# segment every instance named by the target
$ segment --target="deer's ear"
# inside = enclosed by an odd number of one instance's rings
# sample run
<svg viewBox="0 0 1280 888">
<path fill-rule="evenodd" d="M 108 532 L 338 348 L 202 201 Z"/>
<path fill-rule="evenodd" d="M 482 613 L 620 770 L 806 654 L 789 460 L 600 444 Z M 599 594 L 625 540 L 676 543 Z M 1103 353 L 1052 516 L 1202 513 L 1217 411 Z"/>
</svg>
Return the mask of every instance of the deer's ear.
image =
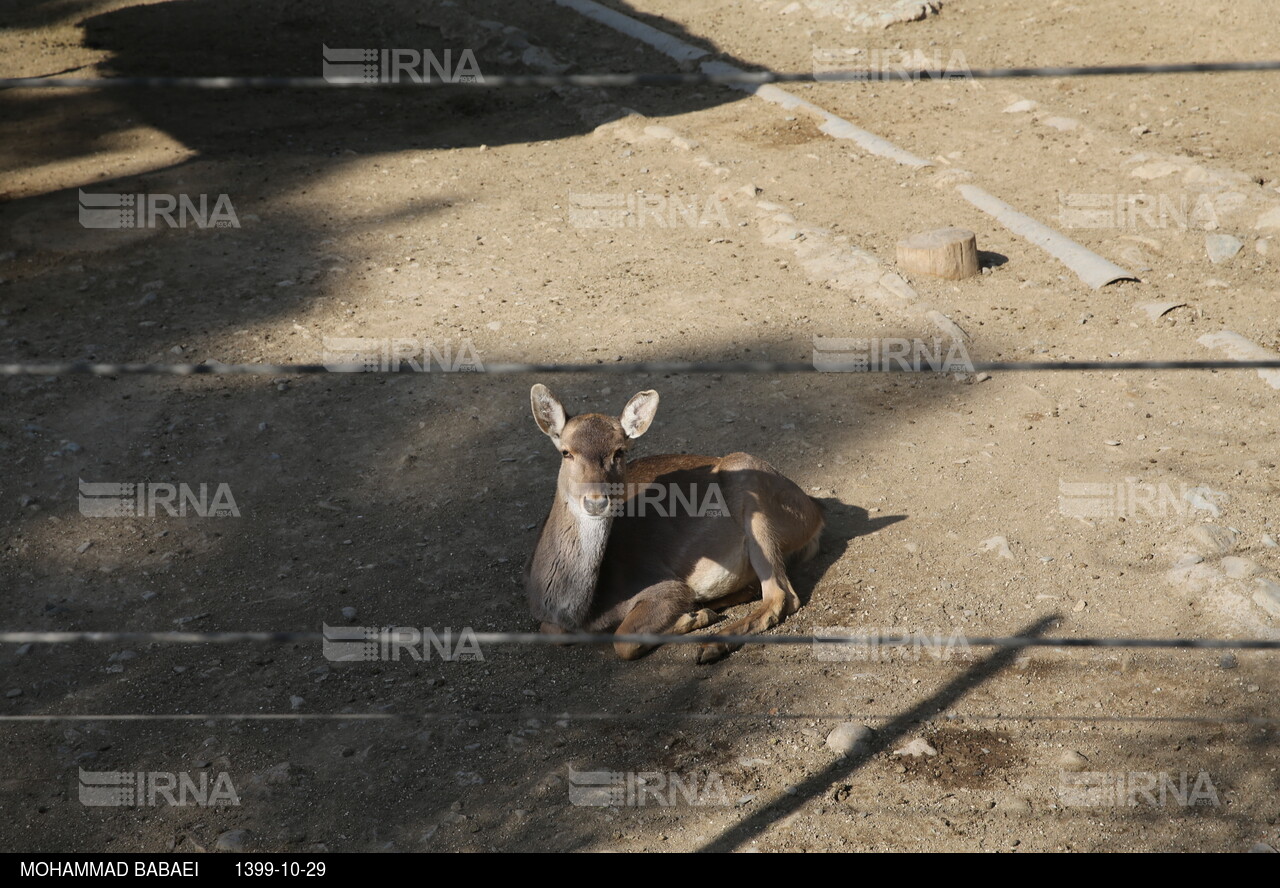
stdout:
<svg viewBox="0 0 1280 888">
<path fill-rule="evenodd" d="M 632 397 L 624 409 L 620 418 L 620 422 L 628 438 L 637 438 L 646 432 L 652 422 L 659 403 L 659 394 L 652 389 L 638 393 Z"/>
<path fill-rule="evenodd" d="M 541 384 L 535 384 L 531 390 L 531 405 L 534 418 L 539 428 L 557 442 L 566 422 L 566 415 L 562 404 L 547 387 Z"/>
</svg>

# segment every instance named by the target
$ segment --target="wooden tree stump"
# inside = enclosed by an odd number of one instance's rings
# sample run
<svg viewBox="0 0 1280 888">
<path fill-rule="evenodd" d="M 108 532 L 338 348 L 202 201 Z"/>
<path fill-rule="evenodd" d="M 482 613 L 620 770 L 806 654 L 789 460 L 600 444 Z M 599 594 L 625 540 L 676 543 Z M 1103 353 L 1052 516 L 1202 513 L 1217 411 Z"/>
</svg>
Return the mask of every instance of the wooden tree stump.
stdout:
<svg viewBox="0 0 1280 888">
<path fill-rule="evenodd" d="M 945 228 L 913 235 L 898 242 L 896 251 L 898 264 L 905 272 L 953 280 L 963 279 L 980 273 L 975 232 L 959 228 Z"/>
</svg>

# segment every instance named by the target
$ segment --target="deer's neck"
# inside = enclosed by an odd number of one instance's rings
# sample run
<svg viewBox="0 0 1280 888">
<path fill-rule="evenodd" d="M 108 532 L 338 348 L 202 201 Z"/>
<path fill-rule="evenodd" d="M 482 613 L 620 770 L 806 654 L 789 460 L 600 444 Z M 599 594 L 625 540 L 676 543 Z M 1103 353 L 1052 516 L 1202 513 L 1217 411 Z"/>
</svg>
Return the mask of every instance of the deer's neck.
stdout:
<svg viewBox="0 0 1280 888">
<path fill-rule="evenodd" d="M 583 627 L 590 612 L 612 523 L 612 517 L 590 518 L 568 504 L 564 494 L 557 489 L 557 495 L 542 530 L 537 547 L 531 560 L 527 592 L 535 618 L 571 630 Z"/>
</svg>

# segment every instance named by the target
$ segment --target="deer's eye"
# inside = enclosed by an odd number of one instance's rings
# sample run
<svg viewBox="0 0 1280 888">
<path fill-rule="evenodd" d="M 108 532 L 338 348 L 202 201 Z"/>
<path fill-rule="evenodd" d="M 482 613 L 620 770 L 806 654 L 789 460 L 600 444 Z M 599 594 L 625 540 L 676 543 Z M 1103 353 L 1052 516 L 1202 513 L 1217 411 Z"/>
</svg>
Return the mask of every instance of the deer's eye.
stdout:
<svg viewBox="0 0 1280 888">
<path fill-rule="evenodd" d="M 573 458 L 571 452 L 567 449 L 562 451 L 562 455 L 564 459 L 568 460 Z"/>
</svg>

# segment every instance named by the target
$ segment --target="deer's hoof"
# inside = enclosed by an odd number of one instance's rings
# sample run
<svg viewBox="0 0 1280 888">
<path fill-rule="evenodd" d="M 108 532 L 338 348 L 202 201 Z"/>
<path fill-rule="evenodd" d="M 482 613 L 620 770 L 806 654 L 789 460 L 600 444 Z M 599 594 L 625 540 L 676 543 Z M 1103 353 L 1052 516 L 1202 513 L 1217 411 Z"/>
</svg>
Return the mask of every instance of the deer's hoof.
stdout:
<svg viewBox="0 0 1280 888">
<path fill-rule="evenodd" d="M 696 662 L 700 665 L 708 665 L 720 661 L 730 653 L 730 649 L 727 645 L 720 643 L 712 643 L 699 646 Z"/>
</svg>

